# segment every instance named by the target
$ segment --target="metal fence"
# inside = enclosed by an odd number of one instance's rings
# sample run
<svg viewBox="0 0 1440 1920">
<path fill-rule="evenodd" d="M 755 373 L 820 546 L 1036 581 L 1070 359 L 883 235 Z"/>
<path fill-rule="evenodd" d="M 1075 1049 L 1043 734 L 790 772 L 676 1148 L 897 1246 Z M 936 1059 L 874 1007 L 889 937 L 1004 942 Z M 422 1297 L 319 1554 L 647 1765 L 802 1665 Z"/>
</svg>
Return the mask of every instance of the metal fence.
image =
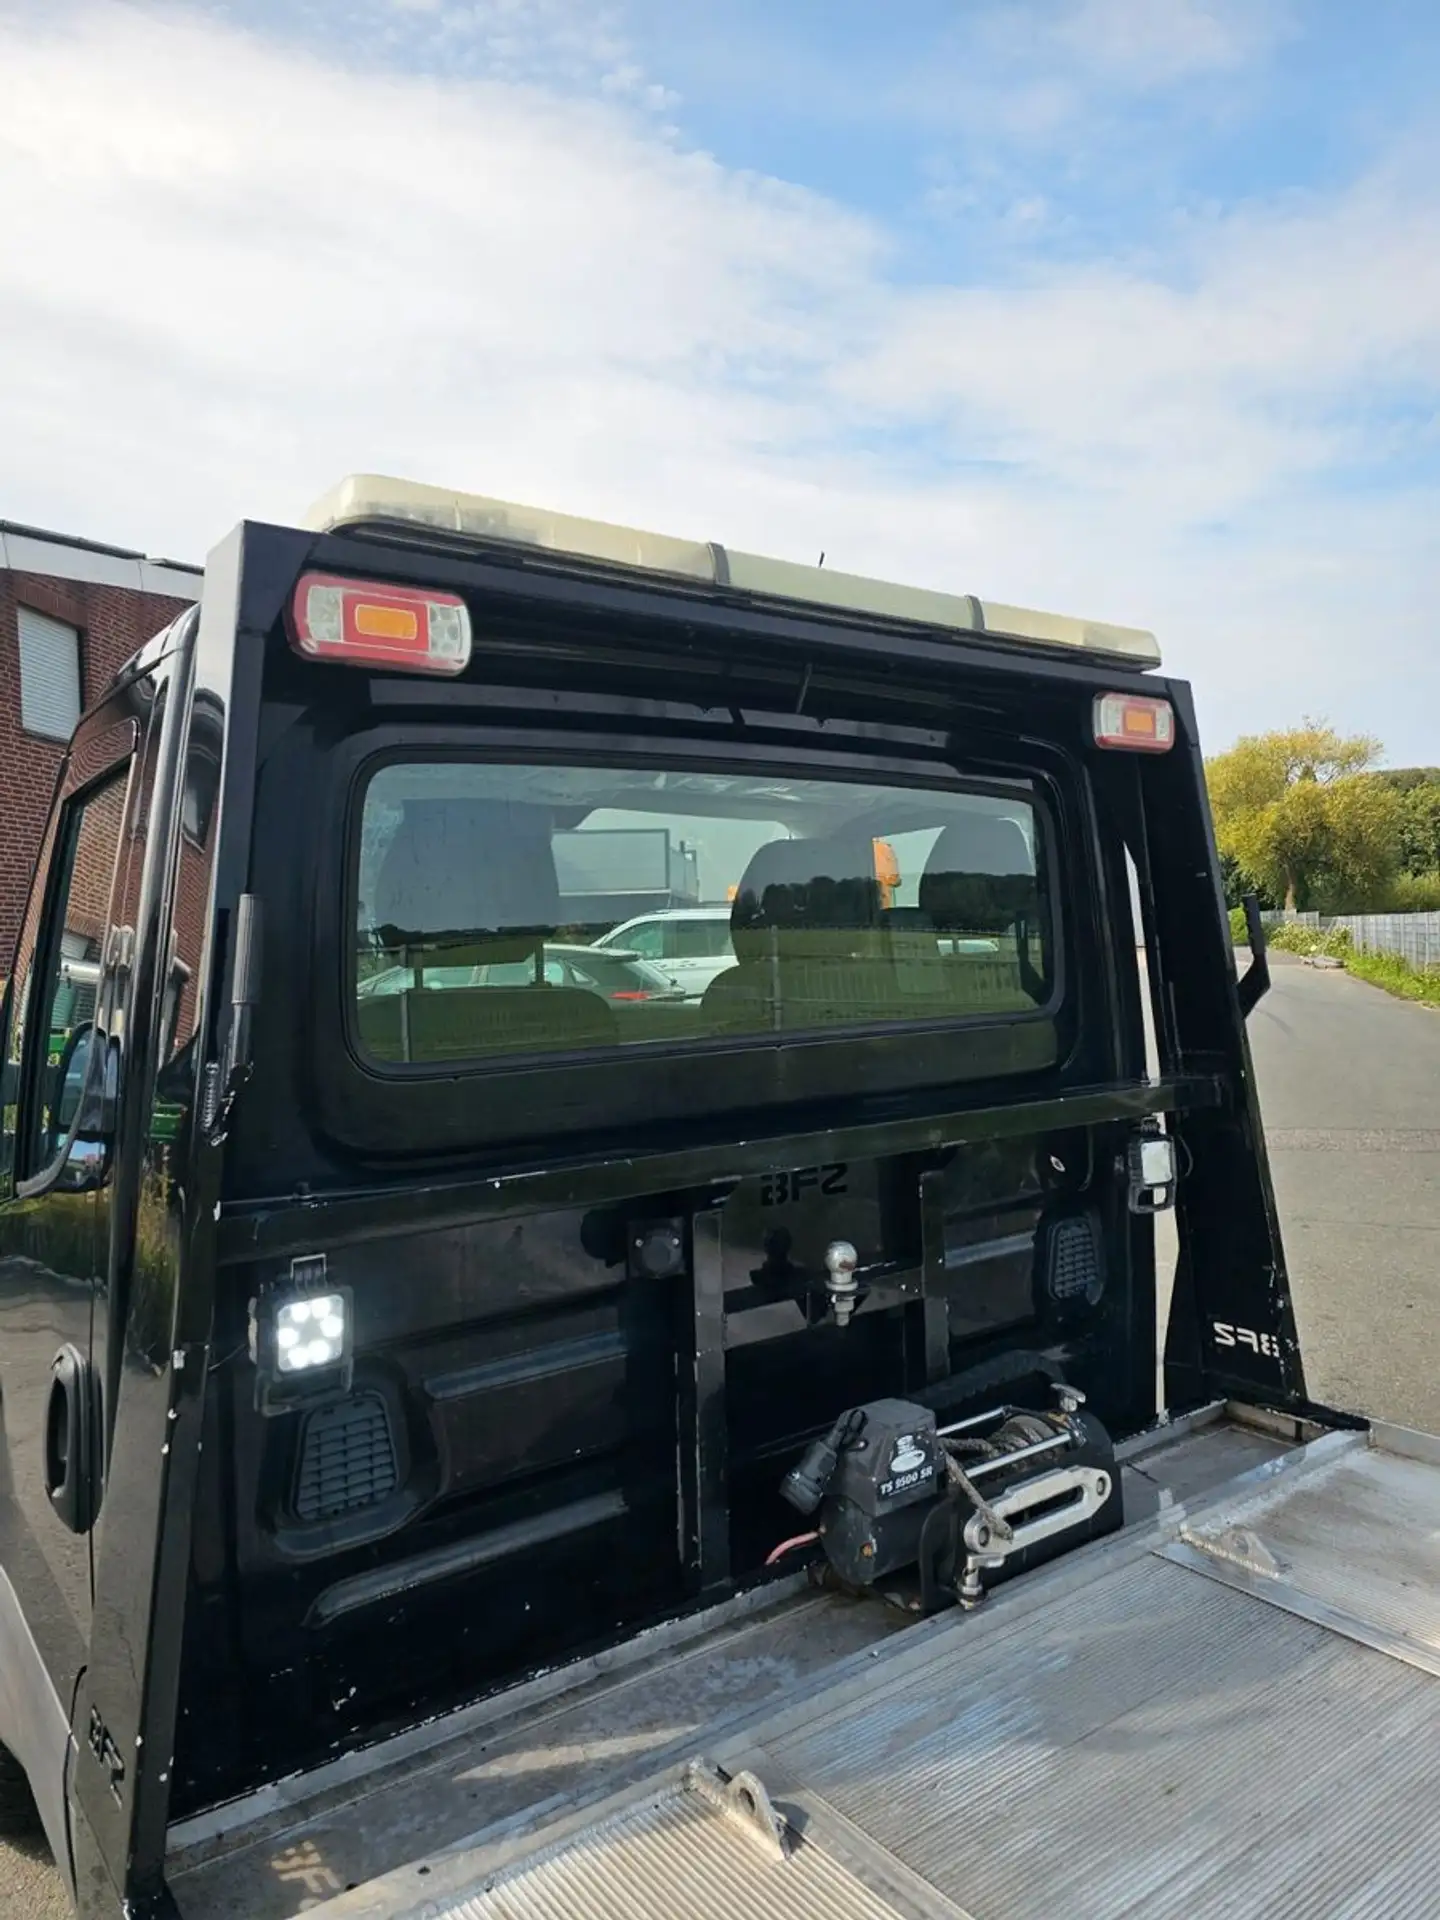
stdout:
<svg viewBox="0 0 1440 1920">
<path fill-rule="evenodd" d="M 1348 930 L 1354 945 L 1358 950 L 1396 955 L 1417 968 L 1440 968 L 1440 912 L 1375 914 L 1344 916 L 1325 916 L 1315 913 L 1266 912 L 1261 917 L 1268 926 L 1290 922 L 1326 932 Z"/>
</svg>

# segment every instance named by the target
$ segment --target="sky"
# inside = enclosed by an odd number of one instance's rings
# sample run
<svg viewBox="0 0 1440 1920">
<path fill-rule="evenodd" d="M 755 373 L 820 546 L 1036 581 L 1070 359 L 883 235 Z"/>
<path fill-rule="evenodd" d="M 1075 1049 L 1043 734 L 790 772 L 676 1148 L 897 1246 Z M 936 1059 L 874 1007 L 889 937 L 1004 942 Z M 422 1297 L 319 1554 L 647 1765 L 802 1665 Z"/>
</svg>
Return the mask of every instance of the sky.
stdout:
<svg viewBox="0 0 1440 1920">
<path fill-rule="evenodd" d="M 1206 748 L 1309 716 L 1380 737 L 1391 764 L 1440 763 L 1440 431 L 1440 7 L 1424 0 L 716 0 L 187 0 L 0 0 L 0 516 L 196 561 L 241 517 L 291 521 L 347 471 L 385 473 L 910 582 L 1155 630 L 1169 669 L 1194 682 Z"/>
</svg>

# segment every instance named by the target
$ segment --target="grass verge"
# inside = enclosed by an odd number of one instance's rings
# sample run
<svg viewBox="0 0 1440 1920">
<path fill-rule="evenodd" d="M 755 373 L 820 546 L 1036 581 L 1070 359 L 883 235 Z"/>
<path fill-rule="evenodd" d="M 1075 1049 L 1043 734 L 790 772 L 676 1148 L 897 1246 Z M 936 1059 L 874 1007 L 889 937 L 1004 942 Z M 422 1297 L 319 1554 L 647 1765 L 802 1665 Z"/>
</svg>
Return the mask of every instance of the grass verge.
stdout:
<svg viewBox="0 0 1440 1920">
<path fill-rule="evenodd" d="M 1396 955 L 1360 951 L 1354 947 L 1348 929 L 1329 933 L 1297 924 L 1270 928 L 1268 944 L 1277 949 L 1309 957 L 1325 955 L 1341 960 L 1347 972 L 1395 996 L 1429 1005 L 1440 1006 L 1440 969 L 1418 970 Z"/>
</svg>

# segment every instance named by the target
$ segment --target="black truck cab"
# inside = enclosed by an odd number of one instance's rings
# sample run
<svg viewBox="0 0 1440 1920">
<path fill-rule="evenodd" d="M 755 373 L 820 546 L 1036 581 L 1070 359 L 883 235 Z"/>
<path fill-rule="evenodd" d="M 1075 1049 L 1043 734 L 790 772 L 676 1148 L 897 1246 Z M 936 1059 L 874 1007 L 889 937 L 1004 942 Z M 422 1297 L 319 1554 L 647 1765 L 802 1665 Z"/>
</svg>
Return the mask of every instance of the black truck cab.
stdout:
<svg viewBox="0 0 1440 1920">
<path fill-rule="evenodd" d="M 871 582 L 382 480 L 351 480 L 300 529 L 245 523 L 209 557 L 202 602 L 137 655 L 80 725 L 67 754 L 0 1011 L 0 1763 L 25 1776 L 82 1914 L 174 1912 L 164 1869 L 172 1826 L 809 1561 L 848 1591 L 900 1587 L 914 1612 L 978 1602 L 988 1584 L 1120 1524 L 1113 1444 L 1217 1396 L 1301 1412 L 1307 1403 L 1242 1021 L 1264 971 L 1236 980 L 1189 689 L 1163 676 L 1149 635 Z M 701 975 L 607 942 L 666 868 L 708 944 Z M 1173 1211 L 1179 1249 L 1157 1280 L 1157 1218 Z"/>
</svg>

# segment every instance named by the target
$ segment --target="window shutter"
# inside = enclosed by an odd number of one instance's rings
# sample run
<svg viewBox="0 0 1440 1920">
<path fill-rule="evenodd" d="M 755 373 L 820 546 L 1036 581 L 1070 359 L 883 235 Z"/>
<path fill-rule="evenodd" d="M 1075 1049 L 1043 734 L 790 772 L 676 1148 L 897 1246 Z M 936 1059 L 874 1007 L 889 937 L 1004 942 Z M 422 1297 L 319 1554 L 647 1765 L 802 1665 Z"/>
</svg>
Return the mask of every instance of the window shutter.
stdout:
<svg viewBox="0 0 1440 1920">
<path fill-rule="evenodd" d="M 19 644 L 22 728 L 30 734 L 67 741 L 79 720 L 81 708 L 80 635 L 73 626 L 21 605 L 17 608 Z"/>
</svg>

